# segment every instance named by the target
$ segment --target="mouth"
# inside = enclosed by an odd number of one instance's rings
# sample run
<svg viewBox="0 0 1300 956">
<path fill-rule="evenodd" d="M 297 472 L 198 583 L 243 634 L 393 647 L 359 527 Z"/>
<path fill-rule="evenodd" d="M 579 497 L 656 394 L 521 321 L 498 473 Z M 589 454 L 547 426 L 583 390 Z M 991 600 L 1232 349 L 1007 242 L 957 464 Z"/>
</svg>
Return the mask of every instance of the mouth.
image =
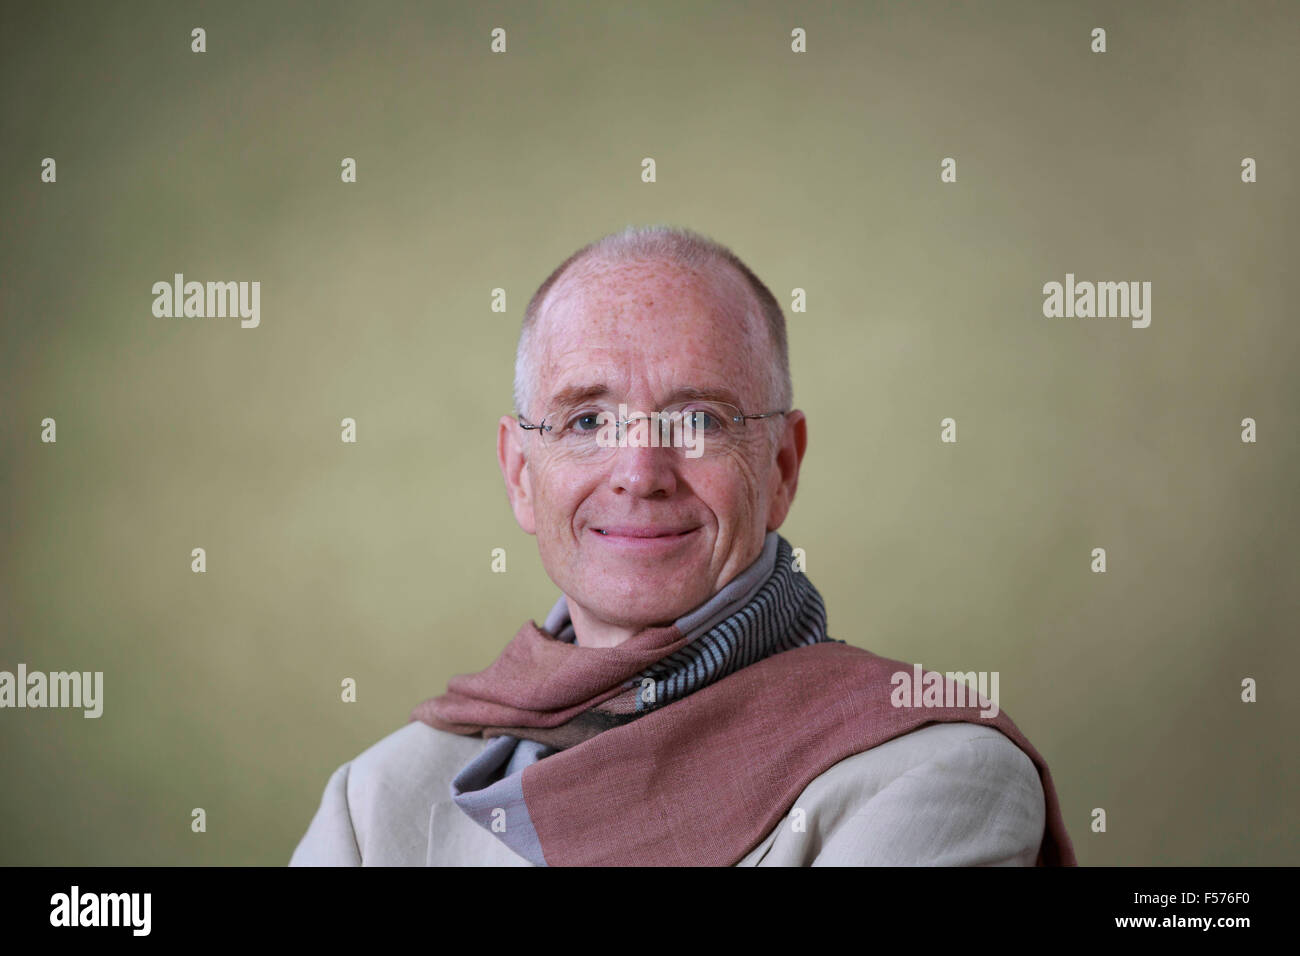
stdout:
<svg viewBox="0 0 1300 956">
<path fill-rule="evenodd" d="M 607 538 L 621 538 L 641 540 L 676 538 L 684 537 L 698 530 L 698 526 L 686 528 L 664 528 L 640 526 L 605 526 L 591 529 L 597 534 Z"/>
<path fill-rule="evenodd" d="M 693 547 L 698 535 L 703 534 L 703 526 L 656 526 L 606 525 L 600 527 L 588 526 L 593 547 L 606 557 L 621 561 L 632 561 L 639 567 L 644 567 L 646 561 L 658 566 L 664 561 L 686 560 L 688 551 Z"/>
</svg>

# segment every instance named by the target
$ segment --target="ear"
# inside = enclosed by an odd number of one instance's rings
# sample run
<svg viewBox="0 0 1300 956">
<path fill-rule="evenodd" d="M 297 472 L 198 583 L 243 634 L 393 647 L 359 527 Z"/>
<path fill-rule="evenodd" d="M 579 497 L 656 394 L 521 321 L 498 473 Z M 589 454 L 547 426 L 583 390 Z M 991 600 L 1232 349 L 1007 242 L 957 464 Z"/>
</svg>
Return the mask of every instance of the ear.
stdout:
<svg viewBox="0 0 1300 956">
<path fill-rule="evenodd" d="M 517 522 L 523 531 L 529 534 L 536 534 L 536 528 L 530 477 L 521 438 L 526 437 L 516 418 L 506 415 L 499 420 L 497 454 L 508 497 Z"/>
<path fill-rule="evenodd" d="M 767 531 L 777 530 L 784 521 L 792 505 L 797 488 L 799 471 L 807 445 L 807 434 L 806 417 L 803 412 L 796 409 L 783 416 L 784 428 L 779 440 L 772 475 L 772 490 L 767 521 Z"/>
</svg>

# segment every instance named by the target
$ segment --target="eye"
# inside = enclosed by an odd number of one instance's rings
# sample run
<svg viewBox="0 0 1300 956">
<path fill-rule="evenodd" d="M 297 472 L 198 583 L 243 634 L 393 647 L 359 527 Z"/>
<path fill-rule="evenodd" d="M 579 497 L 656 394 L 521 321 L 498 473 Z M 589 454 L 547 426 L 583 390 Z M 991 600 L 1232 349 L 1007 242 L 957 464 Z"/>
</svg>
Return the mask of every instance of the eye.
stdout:
<svg viewBox="0 0 1300 956">
<path fill-rule="evenodd" d="M 565 430 L 577 434 L 588 434 L 599 429 L 603 422 L 605 413 L 596 411 L 584 411 L 570 417 L 565 426 Z"/>
<path fill-rule="evenodd" d="M 695 407 L 682 410 L 683 418 L 685 423 L 694 430 L 704 432 L 716 431 L 722 428 L 724 424 L 722 414 L 715 410 L 705 407 Z"/>
</svg>

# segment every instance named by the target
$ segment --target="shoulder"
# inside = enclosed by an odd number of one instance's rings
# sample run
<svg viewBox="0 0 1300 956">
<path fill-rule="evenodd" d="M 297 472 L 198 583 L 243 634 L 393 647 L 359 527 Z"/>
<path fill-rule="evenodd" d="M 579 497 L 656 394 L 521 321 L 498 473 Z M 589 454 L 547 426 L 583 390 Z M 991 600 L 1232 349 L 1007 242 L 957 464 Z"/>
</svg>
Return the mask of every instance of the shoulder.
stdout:
<svg viewBox="0 0 1300 956">
<path fill-rule="evenodd" d="M 1014 742 L 992 727 L 966 722 L 932 723 L 838 762 L 812 781 L 799 796 L 792 811 L 800 809 L 801 834 L 788 816 L 752 855 L 762 852 L 756 863 L 793 865 L 1033 865 L 1046 823 L 1045 798 L 1036 766 Z"/>
<path fill-rule="evenodd" d="M 862 793 L 861 783 L 871 787 L 875 784 L 891 785 L 897 778 L 920 769 L 937 772 L 950 771 L 972 781 L 991 780 L 1042 792 L 1037 770 L 1027 755 L 1009 738 L 991 726 L 962 721 L 930 724 L 892 739 L 876 747 L 845 759 L 826 771 L 827 782 L 852 781 L 856 792 Z"/>
</svg>

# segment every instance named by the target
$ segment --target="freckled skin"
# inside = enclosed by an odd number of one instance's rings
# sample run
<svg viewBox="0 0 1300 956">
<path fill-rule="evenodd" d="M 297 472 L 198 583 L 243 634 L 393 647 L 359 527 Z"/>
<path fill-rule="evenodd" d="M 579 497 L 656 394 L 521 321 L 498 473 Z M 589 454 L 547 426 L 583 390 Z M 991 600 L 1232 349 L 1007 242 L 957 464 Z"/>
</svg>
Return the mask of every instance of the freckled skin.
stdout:
<svg viewBox="0 0 1300 956">
<path fill-rule="evenodd" d="M 766 532 L 782 525 L 793 499 L 806 442 L 804 413 L 793 411 L 787 415 L 747 422 L 748 441 L 730 453 L 690 460 L 674 449 L 621 446 L 599 463 L 575 463 L 549 452 L 537 434 L 519 429 L 516 418 L 504 416 L 498 425 L 498 458 L 516 519 L 525 532 L 537 535 L 540 557 L 549 576 L 566 596 L 580 645 L 614 646 L 644 627 L 669 624 L 710 598 L 759 556 Z M 582 263 L 553 288 L 533 332 L 534 408 L 519 410 L 536 422 L 557 390 L 567 385 L 605 382 L 613 399 L 643 413 L 663 408 L 674 387 L 729 387 L 747 415 L 774 410 L 762 369 L 772 359 L 765 326 L 745 316 L 742 289 L 731 274 L 694 272 L 668 262 L 641 260 L 619 263 Z M 613 524 L 699 529 L 667 558 L 622 552 L 597 539 L 595 529 Z"/>
</svg>

